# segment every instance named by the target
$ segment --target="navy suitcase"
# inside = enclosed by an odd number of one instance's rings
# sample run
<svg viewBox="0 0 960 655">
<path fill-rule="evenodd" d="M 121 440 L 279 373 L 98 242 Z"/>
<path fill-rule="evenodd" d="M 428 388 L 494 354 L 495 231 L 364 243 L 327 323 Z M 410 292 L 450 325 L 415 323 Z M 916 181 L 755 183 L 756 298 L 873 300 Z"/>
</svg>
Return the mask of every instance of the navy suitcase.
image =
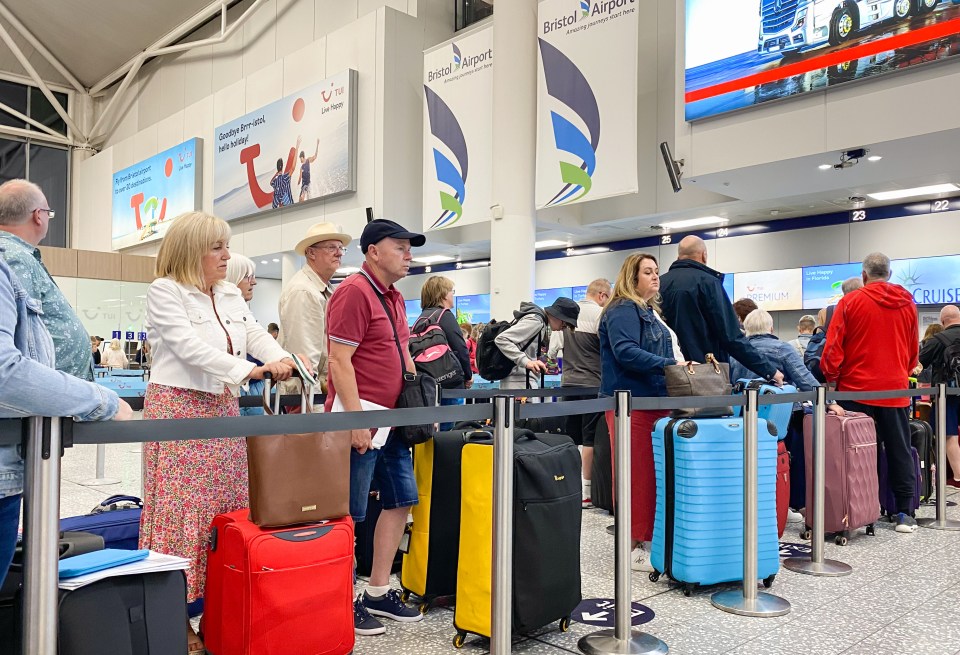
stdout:
<svg viewBox="0 0 960 655">
<path fill-rule="evenodd" d="M 879 444 L 879 452 L 878 472 L 881 508 L 886 516 L 893 522 L 898 513 L 896 498 L 889 482 L 887 458 L 885 449 Z M 920 507 L 923 490 L 923 469 L 921 459 L 916 448 L 911 446 L 911 454 L 915 471 L 915 491 L 909 512 L 913 513 Z"/>
<path fill-rule="evenodd" d="M 743 419 L 739 417 L 702 419 L 665 418 L 658 421 L 653 432 L 653 446 L 657 491 L 657 498 L 651 561 L 654 571 L 649 578 L 655 582 L 662 573 L 683 584 L 683 593 L 689 596 L 695 586 L 738 581 L 743 577 Z M 779 551 L 776 510 L 777 464 L 777 439 L 768 421 L 758 418 L 759 497 L 758 502 L 758 577 L 769 588 L 779 569 Z"/>
<path fill-rule="evenodd" d="M 143 504 L 142 500 L 134 496 L 122 495 L 115 495 L 106 499 L 93 509 L 90 514 L 60 519 L 60 531 L 76 531 L 87 532 L 102 536 L 104 541 L 104 548 L 125 549 L 134 550 L 138 548 L 140 519 Z"/>
<path fill-rule="evenodd" d="M 369 495 L 366 515 L 364 521 L 355 525 L 355 549 L 356 575 L 366 577 L 370 575 L 373 561 L 375 526 L 382 510 L 382 504 L 379 490 L 372 490 Z M 403 553 L 398 550 L 391 568 L 392 574 L 401 570 Z"/>
</svg>

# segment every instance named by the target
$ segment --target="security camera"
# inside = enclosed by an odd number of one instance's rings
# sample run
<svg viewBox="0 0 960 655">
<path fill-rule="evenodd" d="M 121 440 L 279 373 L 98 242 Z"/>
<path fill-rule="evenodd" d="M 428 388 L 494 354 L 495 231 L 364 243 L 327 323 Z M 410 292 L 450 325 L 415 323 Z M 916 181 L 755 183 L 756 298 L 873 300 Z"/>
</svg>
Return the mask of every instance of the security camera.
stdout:
<svg viewBox="0 0 960 655">
<path fill-rule="evenodd" d="M 844 153 L 847 159 L 857 160 L 865 157 L 867 153 L 867 149 L 863 148 L 858 148 L 856 149 L 849 150 Z"/>
<path fill-rule="evenodd" d="M 660 150 L 664 163 L 666 167 L 669 179 L 674 192 L 676 193 L 682 190 L 681 179 L 684 160 L 674 160 L 667 141 L 660 143 Z"/>
<path fill-rule="evenodd" d="M 841 152 L 840 161 L 832 167 L 837 170 L 840 170 L 852 167 L 858 163 L 860 159 L 865 157 L 868 151 L 866 148 L 859 148 Z"/>
</svg>

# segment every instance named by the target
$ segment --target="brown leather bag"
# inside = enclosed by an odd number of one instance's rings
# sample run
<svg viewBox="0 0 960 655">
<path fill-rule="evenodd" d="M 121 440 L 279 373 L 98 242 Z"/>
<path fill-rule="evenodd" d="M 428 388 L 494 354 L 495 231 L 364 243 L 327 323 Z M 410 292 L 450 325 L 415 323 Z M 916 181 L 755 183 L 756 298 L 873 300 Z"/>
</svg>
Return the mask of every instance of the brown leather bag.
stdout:
<svg viewBox="0 0 960 655">
<path fill-rule="evenodd" d="M 350 460 L 351 436 L 349 431 L 336 431 L 301 434 L 284 434 L 250 437 L 246 439 L 249 477 L 249 496 L 251 521 L 261 527 L 281 527 L 349 516 Z M 302 408 L 312 412 L 312 388 L 304 392 Z M 267 415 L 275 414 L 268 404 L 270 383 L 264 385 L 264 410 Z"/>
<path fill-rule="evenodd" d="M 713 396 L 730 395 L 732 391 L 728 364 L 719 362 L 709 352 L 706 356 L 706 363 L 668 366 L 664 368 L 668 397 Z M 672 415 L 676 417 L 698 417 L 703 418 L 729 416 L 733 414 L 732 406 L 719 407 L 697 408 L 674 410 Z"/>
</svg>

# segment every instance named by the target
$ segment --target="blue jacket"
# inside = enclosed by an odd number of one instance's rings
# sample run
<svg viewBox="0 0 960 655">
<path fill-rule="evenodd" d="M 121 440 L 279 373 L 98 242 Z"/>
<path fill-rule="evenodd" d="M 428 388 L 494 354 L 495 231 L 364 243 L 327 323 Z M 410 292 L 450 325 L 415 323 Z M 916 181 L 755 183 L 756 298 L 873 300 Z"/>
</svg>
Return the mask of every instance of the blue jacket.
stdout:
<svg viewBox="0 0 960 655">
<path fill-rule="evenodd" d="M 784 381 L 797 387 L 799 391 L 804 392 L 812 390 L 820 385 L 804 364 L 802 359 L 793 346 L 780 340 L 774 334 L 757 334 L 747 338 L 755 349 L 768 360 L 774 363 L 784 375 Z M 731 381 L 735 383 L 739 379 L 744 378 L 749 379 L 763 376 L 749 369 L 738 361 L 731 358 L 730 363 L 730 369 Z"/>
<path fill-rule="evenodd" d="M 53 341 L 41 319 L 43 313 L 41 303 L 28 295 L 4 259 L 3 245 L 0 245 L 0 418 L 17 418 L 27 416 L 73 416 L 80 420 L 104 420 L 112 418 L 118 410 L 118 397 L 114 392 L 95 384 L 78 379 L 52 368 L 55 361 Z M 0 446 L 0 498 L 22 493 L 23 485 L 23 462 L 15 445 Z"/>
<path fill-rule="evenodd" d="M 682 352 L 690 360 L 704 363 L 706 354 L 711 353 L 721 362 L 728 362 L 731 355 L 765 378 L 772 377 L 778 369 L 751 345 L 741 331 L 738 319 L 722 286 L 724 275 L 694 260 L 678 260 L 671 265 L 669 271 L 661 277 L 661 292 L 665 320 L 677 335 Z"/>
<path fill-rule="evenodd" d="M 663 367 L 676 364 L 673 354 L 672 340 L 668 331 L 656 318 L 652 309 L 642 309 L 634 302 L 627 300 L 607 307 L 600 322 L 599 333 L 601 356 L 601 396 L 612 396 L 616 390 L 629 390 L 636 397 L 656 397 L 667 396 Z"/>
</svg>

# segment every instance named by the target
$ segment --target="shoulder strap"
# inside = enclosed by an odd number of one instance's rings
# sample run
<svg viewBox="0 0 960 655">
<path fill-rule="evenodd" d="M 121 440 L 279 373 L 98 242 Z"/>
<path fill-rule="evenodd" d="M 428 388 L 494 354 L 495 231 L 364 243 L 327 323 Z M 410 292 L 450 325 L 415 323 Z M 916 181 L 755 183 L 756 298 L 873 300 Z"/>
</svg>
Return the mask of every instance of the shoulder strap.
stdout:
<svg viewBox="0 0 960 655">
<path fill-rule="evenodd" d="M 393 317 L 390 311 L 384 297 L 369 278 L 362 273 L 360 273 L 372 288 L 380 301 L 382 306 L 391 325 L 395 342 L 400 360 L 401 376 L 406 372 L 406 365 Z"/>
</svg>

